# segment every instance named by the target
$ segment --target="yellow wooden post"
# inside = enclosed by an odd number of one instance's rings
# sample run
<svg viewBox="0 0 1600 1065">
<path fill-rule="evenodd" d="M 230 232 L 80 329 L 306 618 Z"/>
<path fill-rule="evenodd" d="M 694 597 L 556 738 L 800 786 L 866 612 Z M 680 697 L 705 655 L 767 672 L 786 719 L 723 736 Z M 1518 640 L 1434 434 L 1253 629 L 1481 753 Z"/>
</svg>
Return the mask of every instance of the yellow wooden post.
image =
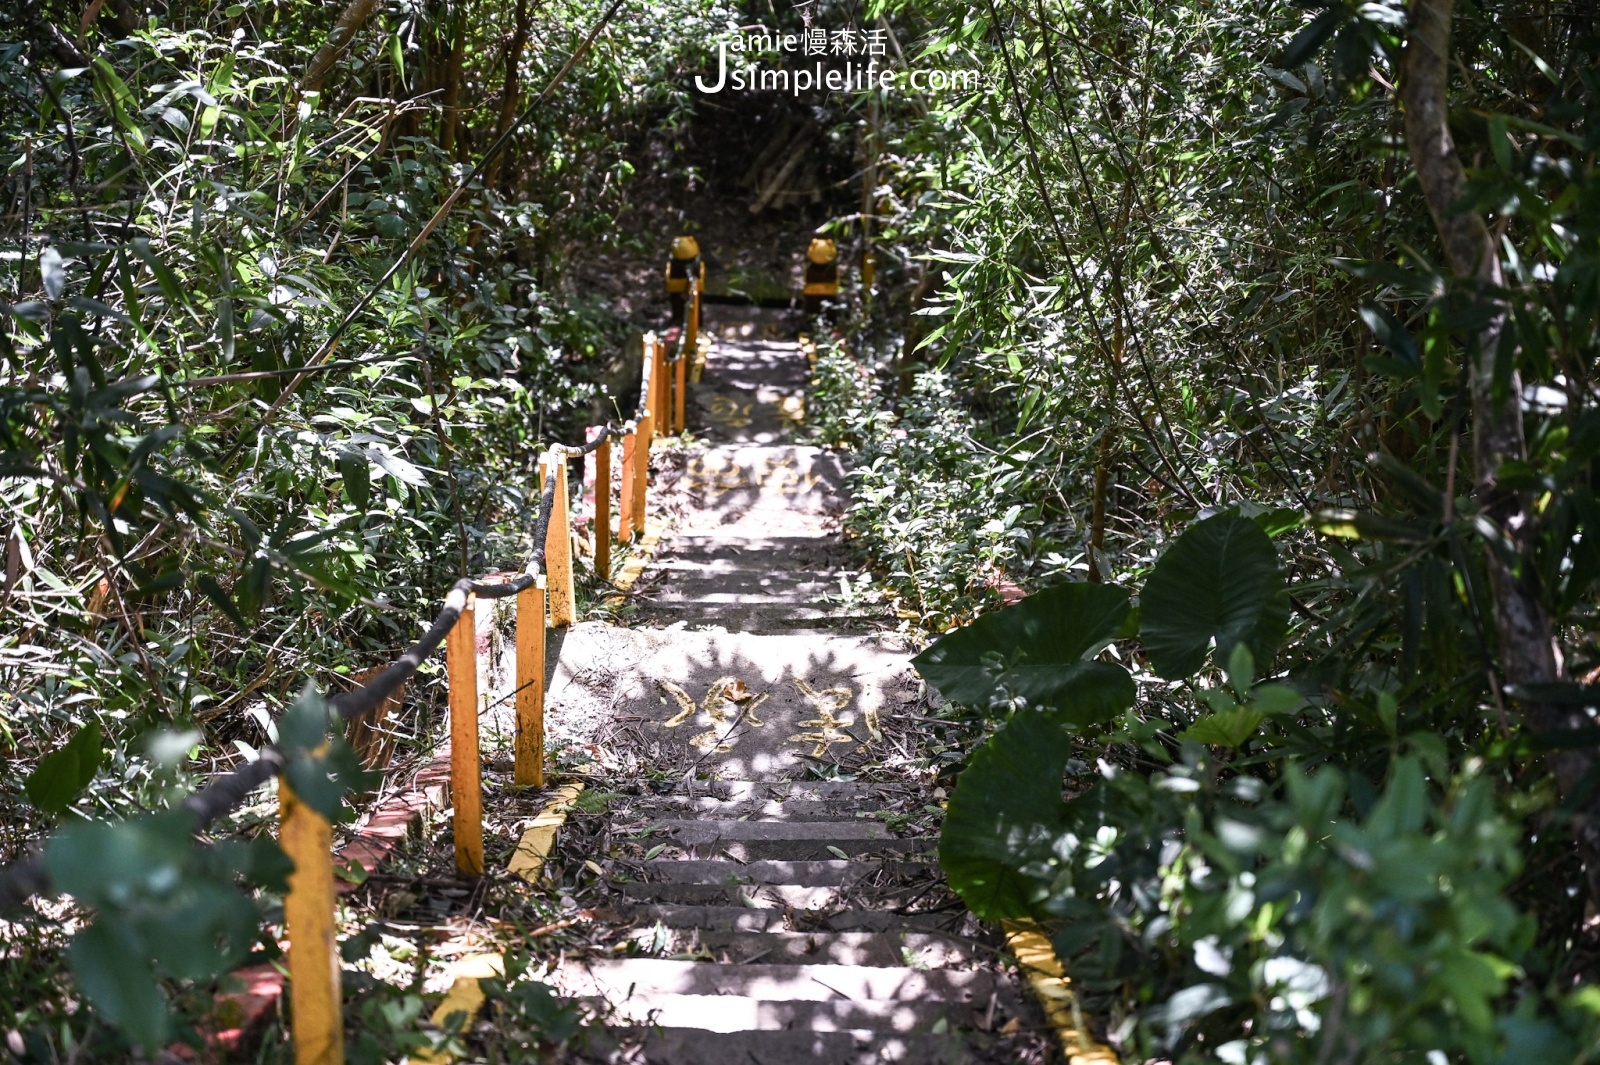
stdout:
<svg viewBox="0 0 1600 1065">
<path fill-rule="evenodd" d="M 516 699 L 517 725 L 515 751 L 514 784 L 541 788 L 544 783 L 544 719 L 546 578 L 544 574 L 538 574 L 535 584 L 518 593 L 516 627 Z"/>
<path fill-rule="evenodd" d="M 280 844 L 295 865 L 284 902 L 285 923 L 289 940 L 288 959 L 295 1065 L 343 1065 L 343 1042 L 341 974 L 335 929 L 336 899 L 332 859 L 332 836 L 330 822 L 298 800 L 286 781 L 279 778 Z"/>
<path fill-rule="evenodd" d="M 459 619 L 446 638 L 448 694 L 451 718 L 451 788 L 455 853 L 458 872 L 469 876 L 481 876 L 484 870 L 482 834 L 481 781 L 478 729 L 475 597 L 466 595 Z"/>
<path fill-rule="evenodd" d="M 551 516 L 547 529 L 545 545 L 545 572 L 547 576 L 551 627 L 569 626 L 575 619 L 575 603 L 571 549 L 572 531 L 569 512 L 567 459 L 564 453 L 557 450 L 548 453 L 541 467 L 541 492 L 547 475 L 553 475 L 555 486 Z"/>
<path fill-rule="evenodd" d="M 634 467 L 632 479 L 632 526 L 634 531 L 642 536 L 645 530 L 646 518 L 646 499 L 648 475 L 648 465 L 655 420 L 652 414 L 646 414 L 640 421 L 634 444 L 633 455 Z"/>
<path fill-rule="evenodd" d="M 619 494 L 619 509 L 617 535 L 619 540 L 628 540 L 632 538 L 633 524 L 634 481 L 636 469 L 635 455 L 637 447 L 638 432 L 626 433 L 623 438 L 621 461 L 621 478 Z"/>
<path fill-rule="evenodd" d="M 594 531 L 595 541 L 595 564 L 597 572 L 602 580 L 610 578 L 611 527 L 611 452 L 610 437 L 605 437 L 596 451 L 595 509 Z"/>
<path fill-rule="evenodd" d="M 663 435 L 671 431 L 670 399 L 670 378 L 666 371 L 666 342 L 659 339 L 654 347 L 654 363 L 653 372 L 656 382 L 656 400 L 652 407 L 652 411 L 659 435 Z"/>
</svg>

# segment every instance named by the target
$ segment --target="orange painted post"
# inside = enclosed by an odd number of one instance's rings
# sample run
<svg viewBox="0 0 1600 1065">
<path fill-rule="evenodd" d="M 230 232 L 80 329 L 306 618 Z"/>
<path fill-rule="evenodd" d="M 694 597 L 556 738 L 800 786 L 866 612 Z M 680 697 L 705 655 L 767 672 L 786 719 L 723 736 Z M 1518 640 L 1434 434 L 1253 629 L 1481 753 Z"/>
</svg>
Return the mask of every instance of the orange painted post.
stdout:
<svg viewBox="0 0 1600 1065">
<path fill-rule="evenodd" d="M 595 569 L 602 580 L 609 579 L 610 571 L 611 531 L 610 519 L 611 511 L 611 449 L 609 436 L 600 443 L 596 453 L 595 510 L 594 532 L 595 540 Z"/>
<path fill-rule="evenodd" d="M 673 420 L 676 432 L 683 433 L 686 428 L 686 418 L 685 414 L 687 366 L 693 354 L 693 348 L 687 345 L 680 348 L 679 359 L 675 368 L 675 401 Z"/>
<path fill-rule="evenodd" d="M 475 596 L 466 595 L 459 619 L 448 635 L 446 643 L 449 705 L 451 717 L 451 789 L 455 854 L 458 872 L 470 876 L 482 876 L 484 869 L 481 800 L 481 776 L 478 729 Z M 451 592 L 452 598 L 463 593 Z"/>
<path fill-rule="evenodd" d="M 632 479 L 632 528 L 641 537 L 645 530 L 648 465 L 655 420 L 652 414 L 646 414 L 640 421 L 633 454 L 635 466 Z"/>
<path fill-rule="evenodd" d="M 668 381 L 664 368 L 665 364 L 665 342 L 658 339 L 647 347 L 645 355 L 651 362 L 651 379 L 652 383 L 650 409 L 653 429 L 652 437 L 658 434 L 664 429 Z"/>
<path fill-rule="evenodd" d="M 546 577 L 538 573 L 535 584 L 518 593 L 516 628 L 516 700 L 517 724 L 515 750 L 514 783 L 521 786 L 543 787 L 544 783 L 544 714 Z"/>
<path fill-rule="evenodd" d="M 622 445 L 618 524 L 617 536 L 619 540 L 629 540 L 632 536 L 634 491 L 633 487 L 637 464 L 635 458 L 637 448 L 638 434 L 637 430 L 624 435 Z"/>
<path fill-rule="evenodd" d="M 279 778 L 280 846 L 295 864 L 283 906 L 289 942 L 288 959 L 295 1065 L 343 1065 L 343 1044 L 341 970 L 336 938 L 336 898 L 332 860 L 332 832 L 328 821 L 297 798 L 285 779 Z"/>
<path fill-rule="evenodd" d="M 575 619 L 575 604 L 571 550 L 572 531 L 569 511 L 567 459 L 561 450 L 551 450 L 541 464 L 541 492 L 544 488 L 546 475 L 553 475 L 555 486 L 552 509 L 545 542 L 545 571 L 547 575 L 551 627 L 569 626 Z"/>
</svg>

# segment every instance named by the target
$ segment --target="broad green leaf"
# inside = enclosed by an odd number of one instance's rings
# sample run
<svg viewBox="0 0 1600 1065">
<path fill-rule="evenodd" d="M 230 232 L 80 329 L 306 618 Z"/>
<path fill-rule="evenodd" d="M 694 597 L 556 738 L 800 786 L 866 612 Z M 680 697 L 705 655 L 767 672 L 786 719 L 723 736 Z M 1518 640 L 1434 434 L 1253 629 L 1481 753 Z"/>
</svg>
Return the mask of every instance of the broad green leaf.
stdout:
<svg viewBox="0 0 1600 1065">
<path fill-rule="evenodd" d="M 1265 716 L 1252 707 L 1239 707 L 1232 710 L 1218 712 L 1203 718 L 1179 735 L 1180 740 L 1225 747 L 1236 748 L 1254 735 Z"/>
<path fill-rule="evenodd" d="M 1277 556 L 1271 540 L 1255 522 L 1230 514 L 1219 514 L 1191 526 L 1159 559 L 1140 596 L 1141 639 L 1154 671 L 1168 680 L 1189 677 L 1200 670 L 1212 645 L 1216 645 L 1218 662 L 1226 662 L 1236 643 L 1247 642 L 1257 664 L 1271 663 L 1287 623 L 1287 604 Z"/>
<path fill-rule="evenodd" d="M 152 1050 L 164 1044 L 171 1035 L 166 998 L 141 950 L 137 938 L 103 921 L 98 921 L 75 935 L 67 951 L 67 959 L 79 987 L 104 1018 L 119 1027 L 133 1042 Z"/>
<path fill-rule="evenodd" d="M 1067 826 L 1067 807 L 1062 795 L 1063 771 L 1073 749 L 1072 733 L 1057 713 L 1023 709 L 977 751 L 952 792 L 941 831 L 939 858 L 949 883 L 978 917 L 993 920 L 1027 915 L 1037 880 L 1022 872 L 1023 868 L 1048 856 L 1051 842 Z"/>
<path fill-rule="evenodd" d="M 94 778 L 102 759 L 102 737 L 99 721 L 94 721 L 79 731 L 65 745 L 42 760 L 25 781 L 24 790 L 30 802 L 38 809 L 53 815 L 64 811 L 72 801 Z"/>
<path fill-rule="evenodd" d="M 1011 606 L 982 616 L 970 625 L 946 634 L 912 661 L 920 675 L 950 700 L 982 706 L 1001 684 L 1033 704 L 1057 709 L 1072 724 L 1087 725 L 1110 719 L 1132 704 L 1136 692 L 1128 671 L 1112 663 L 1084 659 L 1112 637 L 1129 612 L 1127 592 L 1104 584 L 1073 583 L 1042 590 Z"/>
<path fill-rule="evenodd" d="M 359 510 L 365 511 L 369 508 L 370 496 L 370 471 L 369 462 L 364 452 L 354 449 L 345 449 L 340 451 L 337 460 L 337 465 L 343 481 L 345 494 Z"/>
</svg>

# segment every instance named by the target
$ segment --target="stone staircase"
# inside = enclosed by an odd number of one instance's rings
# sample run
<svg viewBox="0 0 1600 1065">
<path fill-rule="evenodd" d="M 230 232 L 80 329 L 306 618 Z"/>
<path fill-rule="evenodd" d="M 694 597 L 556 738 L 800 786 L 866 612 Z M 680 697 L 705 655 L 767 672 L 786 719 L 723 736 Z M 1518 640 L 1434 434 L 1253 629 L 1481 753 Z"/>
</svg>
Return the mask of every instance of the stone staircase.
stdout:
<svg viewBox="0 0 1600 1065">
<path fill-rule="evenodd" d="M 851 602 L 839 579 L 851 573 L 836 526 L 844 471 L 837 455 L 791 442 L 809 368 L 796 344 L 768 339 L 758 318 L 723 332 L 694 393 L 691 418 L 709 441 L 662 478 L 677 513 L 632 598 L 629 627 L 583 622 L 565 636 L 549 698 L 553 718 L 624 721 L 649 764 L 684 771 L 673 792 L 623 797 L 610 811 L 615 845 L 604 867 L 616 914 L 632 926 L 627 956 L 568 959 L 555 974 L 558 985 L 596 1010 L 579 1052 L 592 1061 L 670 1065 L 786 1065 L 799 1062 L 914 1063 L 1045 1060 L 1017 1053 L 1006 1037 L 1041 1026 L 997 949 L 998 937 L 978 925 L 943 884 L 936 862 L 936 837 L 898 832 L 933 800 L 915 780 L 867 782 L 840 771 L 859 764 L 919 698 L 907 647 Z"/>
</svg>

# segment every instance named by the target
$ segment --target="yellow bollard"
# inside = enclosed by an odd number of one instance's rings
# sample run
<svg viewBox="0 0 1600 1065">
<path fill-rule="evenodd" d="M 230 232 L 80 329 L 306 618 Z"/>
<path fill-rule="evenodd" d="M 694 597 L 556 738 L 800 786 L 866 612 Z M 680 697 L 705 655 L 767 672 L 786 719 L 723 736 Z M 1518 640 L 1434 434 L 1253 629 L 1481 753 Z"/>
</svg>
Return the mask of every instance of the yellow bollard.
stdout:
<svg viewBox="0 0 1600 1065">
<path fill-rule="evenodd" d="M 449 703 L 451 718 L 451 788 L 456 865 L 460 874 L 480 877 L 484 870 L 481 800 L 481 775 L 478 732 L 475 596 L 467 595 L 459 619 L 447 637 L 446 649 Z"/>
<path fill-rule="evenodd" d="M 335 929 L 336 898 L 332 860 L 332 836 L 330 822 L 298 800 L 286 780 L 279 778 L 280 845 L 296 866 L 289 878 L 289 892 L 284 901 L 285 924 L 289 939 L 288 960 L 295 1065 L 343 1065 L 343 1042 L 341 973 Z"/>
<path fill-rule="evenodd" d="M 594 530 L 595 542 L 595 564 L 597 573 L 602 580 L 610 579 L 611 530 L 610 525 L 611 502 L 610 498 L 611 484 L 611 447 L 609 436 L 599 446 L 596 453 L 595 512 Z"/>
<path fill-rule="evenodd" d="M 516 628 L 516 699 L 517 725 L 515 751 L 514 783 L 521 786 L 543 787 L 544 717 L 546 580 L 544 574 L 538 574 L 536 583 L 518 594 Z"/>
<path fill-rule="evenodd" d="M 572 530 L 569 513 L 567 462 L 564 453 L 550 452 L 541 464 L 540 479 L 542 493 L 546 477 L 552 470 L 555 481 L 551 519 L 548 524 L 545 545 L 545 570 L 547 577 L 551 627 L 568 626 L 575 620 L 575 602 L 571 553 Z"/>
</svg>

